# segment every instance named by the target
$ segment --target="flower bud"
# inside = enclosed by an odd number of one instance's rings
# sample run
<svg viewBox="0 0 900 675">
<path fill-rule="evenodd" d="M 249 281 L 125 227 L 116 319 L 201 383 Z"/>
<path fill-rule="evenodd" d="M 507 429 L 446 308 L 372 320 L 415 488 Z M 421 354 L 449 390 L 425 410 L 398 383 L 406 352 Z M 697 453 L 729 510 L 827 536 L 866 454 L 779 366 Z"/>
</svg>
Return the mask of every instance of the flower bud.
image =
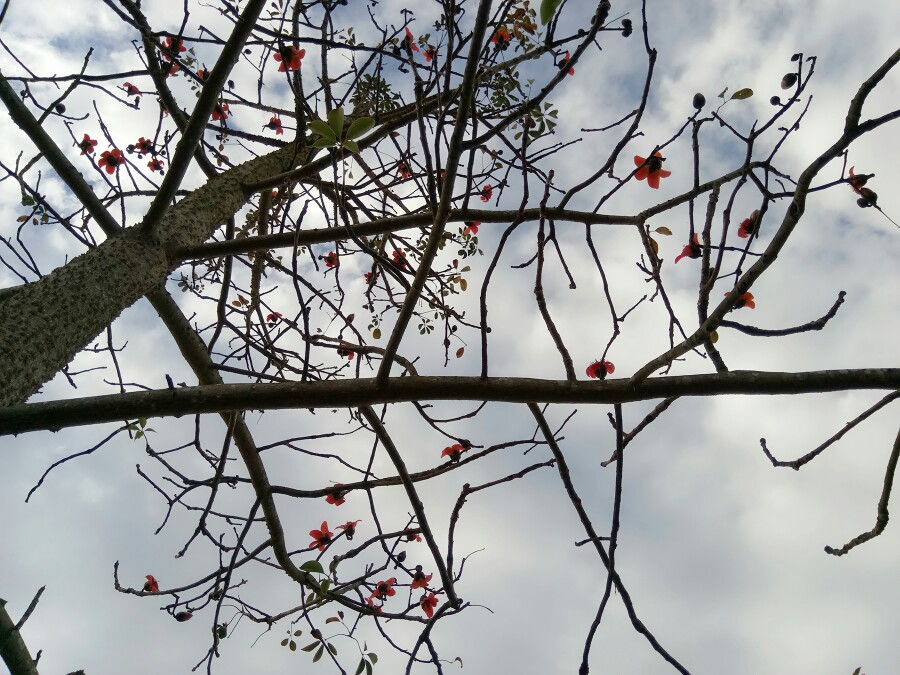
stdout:
<svg viewBox="0 0 900 675">
<path fill-rule="evenodd" d="M 700 110 L 704 107 L 706 102 L 705 98 L 702 93 L 696 93 L 693 98 L 692 102 L 693 106 L 696 110 Z"/>
</svg>

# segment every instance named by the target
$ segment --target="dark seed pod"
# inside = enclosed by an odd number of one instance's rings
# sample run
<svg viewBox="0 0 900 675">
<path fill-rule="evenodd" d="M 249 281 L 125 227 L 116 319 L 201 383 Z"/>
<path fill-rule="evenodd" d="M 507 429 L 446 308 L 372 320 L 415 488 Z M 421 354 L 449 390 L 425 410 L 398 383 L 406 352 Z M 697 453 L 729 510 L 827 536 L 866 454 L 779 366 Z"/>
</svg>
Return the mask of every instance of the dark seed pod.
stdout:
<svg viewBox="0 0 900 675">
<path fill-rule="evenodd" d="M 63 114 L 66 112 L 66 108 L 64 104 L 60 103 L 55 107 L 55 111 L 59 114 Z"/>
<path fill-rule="evenodd" d="M 790 60 L 793 62 L 799 61 L 801 57 L 801 55 L 800 53 L 797 53 L 793 54 Z"/>
<path fill-rule="evenodd" d="M 184 622 L 190 620 L 193 616 L 192 612 L 188 611 L 183 611 L 175 614 L 174 617 L 178 622 Z"/>
<path fill-rule="evenodd" d="M 622 36 L 627 38 L 632 34 L 633 30 L 633 25 L 631 19 L 623 19 L 622 24 Z"/>
<path fill-rule="evenodd" d="M 867 200 L 863 198 L 859 198 L 857 201 L 858 206 L 861 208 L 866 208 L 871 206 L 870 202 Z"/>
<path fill-rule="evenodd" d="M 781 87 L 783 90 L 787 90 L 795 85 L 798 79 L 797 73 L 788 73 L 783 76 L 781 83 Z"/>
<path fill-rule="evenodd" d="M 781 105 L 781 101 L 780 97 L 776 96 L 772 96 L 770 99 L 770 104 L 775 105 Z"/>
<path fill-rule="evenodd" d="M 868 203 L 868 205 L 873 206 L 877 204 L 877 200 L 878 198 L 877 193 L 868 188 L 863 187 L 858 191 L 862 196 Z"/>
<path fill-rule="evenodd" d="M 705 98 L 702 93 L 696 93 L 693 98 L 692 104 L 695 109 L 700 110 L 704 107 L 706 102 Z"/>
</svg>

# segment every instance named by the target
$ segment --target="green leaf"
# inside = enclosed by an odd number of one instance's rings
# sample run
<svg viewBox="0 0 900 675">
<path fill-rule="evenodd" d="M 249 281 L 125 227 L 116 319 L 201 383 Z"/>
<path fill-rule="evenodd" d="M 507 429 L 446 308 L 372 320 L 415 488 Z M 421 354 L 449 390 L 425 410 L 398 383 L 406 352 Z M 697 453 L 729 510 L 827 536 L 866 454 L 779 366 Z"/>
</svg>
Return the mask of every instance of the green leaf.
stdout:
<svg viewBox="0 0 900 675">
<path fill-rule="evenodd" d="M 753 90 L 749 88 L 744 88 L 737 91 L 732 94 L 731 99 L 735 99 L 742 100 L 749 98 L 753 95 Z"/>
<path fill-rule="evenodd" d="M 290 640 L 289 645 L 290 650 L 292 651 L 296 651 L 297 647 L 296 643 L 294 640 Z"/>
<path fill-rule="evenodd" d="M 354 120 L 349 127 L 347 133 L 347 139 L 351 140 L 359 138 L 370 131 L 375 125 L 375 120 L 370 117 L 364 117 Z"/>
<path fill-rule="evenodd" d="M 308 126 L 308 130 L 325 138 L 329 138 L 333 141 L 337 141 L 337 136 L 328 124 L 320 120 L 314 120 L 309 122 Z"/>
<path fill-rule="evenodd" d="M 311 560 L 302 564 L 299 569 L 309 572 L 314 573 L 324 574 L 324 569 L 320 562 L 316 560 Z"/>
<path fill-rule="evenodd" d="M 314 650 L 314 649 L 321 644 L 317 641 L 316 641 L 302 648 L 302 651 L 306 652 L 310 652 Z"/>
<path fill-rule="evenodd" d="M 289 642 L 289 640 L 288 638 L 284 638 L 281 642 L 281 646 L 287 646 Z"/>
<path fill-rule="evenodd" d="M 343 130 L 344 114 L 343 107 L 330 110 L 327 116 L 328 124 L 336 138 L 341 136 Z"/>
<path fill-rule="evenodd" d="M 327 643 L 327 646 L 332 655 L 337 655 L 337 650 L 332 643 Z"/>
<path fill-rule="evenodd" d="M 313 663 L 314 663 L 321 659 L 322 656 L 324 652 L 324 646 L 320 646 L 313 658 Z"/>
<path fill-rule="evenodd" d="M 542 0 L 540 12 L 541 25 L 547 25 L 552 20 L 562 0 Z"/>
<path fill-rule="evenodd" d="M 327 592 L 330 586 L 330 581 L 326 580 L 321 583 L 319 592 L 320 596 L 324 596 Z"/>
<path fill-rule="evenodd" d="M 371 663 L 367 662 L 366 662 L 365 666 L 367 675 L 372 675 L 373 670 L 372 665 Z"/>
<path fill-rule="evenodd" d="M 352 154 L 356 154 L 360 152 L 359 147 L 356 141 L 352 140 L 344 141 L 344 148 Z"/>
<path fill-rule="evenodd" d="M 359 675 L 361 674 L 365 667 L 365 663 L 366 663 L 364 659 L 361 659 L 357 668 L 355 672 L 355 675 Z"/>
<path fill-rule="evenodd" d="M 377 663 L 378 659 L 378 655 L 373 652 L 370 652 L 365 655 L 371 660 L 373 664 Z"/>
</svg>

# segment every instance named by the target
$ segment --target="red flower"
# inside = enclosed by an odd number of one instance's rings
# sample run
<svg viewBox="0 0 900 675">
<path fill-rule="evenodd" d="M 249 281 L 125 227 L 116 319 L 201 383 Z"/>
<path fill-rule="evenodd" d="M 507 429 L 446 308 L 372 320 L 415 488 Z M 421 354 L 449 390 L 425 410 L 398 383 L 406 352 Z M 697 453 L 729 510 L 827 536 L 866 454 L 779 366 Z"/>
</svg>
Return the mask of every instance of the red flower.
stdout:
<svg viewBox="0 0 900 675">
<path fill-rule="evenodd" d="M 209 75 L 209 70 L 205 68 L 201 69 L 198 69 L 196 74 L 201 83 L 205 81 Z"/>
<path fill-rule="evenodd" d="M 150 154 L 153 149 L 153 142 L 143 137 L 139 137 L 141 138 L 135 143 L 135 149 L 138 153 L 139 157 L 144 154 Z"/>
<path fill-rule="evenodd" d="M 167 77 L 177 74 L 180 70 L 180 65 L 176 62 L 172 62 L 168 70 L 163 74 Z"/>
<path fill-rule="evenodd" d="M 339 356 L 343 357 L 348 359 L 348 361 L 352 361 L 355 355 L 355 353 L 351 350 L 343 348 L 338 348 L 336 351 Z"/>
<path fill-rule="evenodd" d="M 331 543 L 333 534 L 330 530 L 329 532 L 327 521 L 323 521 L 321 525 L 321 529 L 316 530 L 312 530 L 308 533 L 314 540 L 309 544 L 309 548 L 318 547 L 319 551 L 324 551 L 327 545 Z"/>
<path fill-rule="evenodd" d="M 413 533 L 411 532 L 406 534 L 406 539 L 409 543 L 410 542 L 414 540 L 417 542 L 421 542 L 422 541 L 421 536 L 417 533 Z"/>
<path fill-rule="evenodd" d="M 181 39 L 177 38 L 167 37 L 165 41 L 165 46 L 167 51 L 163 51 L 163 56 L 168 60 L 172 60 L 171 53 L 176 55 L 187 50 Z"/>
<path fill-rule="evenodd" d="M 143 590 L 148 592 L 159 593 L 159 587 L 158 582 L 153 575 L 146 575 L 146 582 L 144 585 Z"/>
<path fill-rule="evenodd" d="M 614 373 L 615 367 L 613 363 L 605 360 L 592 362 L 586 369 L 586 375 L 591 378 L 596 379 L 604 379 L 609 374 Z"/>
<path fill-rule="evenodd" d="M 854 172 L 855 166 L 849 168 L 849 174 L 850 178 L 849 183 L 852 189 L 858 194 L 862 195 L 861 189 L 866 183 L 868 179 L 864 176 L 856 177 Z"/>
<path fill-rule="evenodd" d="M 392 254 L 392 258 L 394 263 L 399 267 L 403 268 L 407 266 L 406 257 L 406 252 L 402 249 L 395 249 Z"/>
<path fill-rule="evenodd" d="M 365 283 L 366 282 L 367 284 L 371 284 L 374 279 L 376 278 L 377 274 L 377 272 L 368 272 L 364 274 Z"/>
<path fill-rule="evenodd" d="M 301 60 L 305 55 L 305 49 L 298 49 L 292 46 L 281 45 L 274 55 L 274 60 L 280 63 L 279 72 L 285 72 L 291 70 L 297 70 L 301 68 Z"/>
<path fill-rule="evenodd" d="M 423 55 L 427 62 L 431 62 L 437 55 L 437 48 L 430 46 L 428 46 L 423 53 Z"/>
<path fill-rule="evenodd" d="M 375 605 L 372 598 L 370 597 L 371 598 L 366 598 L 366 603 L 371 607 L 375 614 L 379 614 L 379 616 L 382 612 L 381 607 Z"/>
<path fill-rule="evenodd" d="M 213 121 L 222 120 L 224 121 L 229 115 L 229 108 L 228 104 L 221 103 L 223 104 L 217 104 L 213 110 L 211 118 Z"/>
<path fill-rule="evenodd" d="M 750 216 L 749 218 L 743 220 L 739 226 L 738 235 L 741 238 L 746 238 L 753 234 L 757 234 L 760 222 L 760 214 L 758 210 L 755 210 Z"/>
<path fill-rule="evenodd" d="M 371 597 L 373 599 L 377 598 L 383 600 L 396 594 L 396 591 L 393 587 L 397 580 L 394 576 L 384 581 L 380 581 L 376 584 L 376 588 Z"/>
<path fill-rule="evenodd" d="M 398 172 L 402 180 L 406 180 L 412 177 L 412 173 L 408 163 L 405 161 L 400 161 L 397 166 Z"/>
<path fill-rule="evenodd" d="M 422 570 L 421 566 L 417 566 L 410 588 L 413 589 L 422 588 L 422 589 L 426 588 L 428 583 L 434 574 L 425 575 Z"/>
<path fill-rule="evenodd" d="M 492 195 L 492 189 L 493 191 L 492 185 L 487 184 L 481 188 L 480 194 L 480 198 L 482 202 L 487 202 L 491 199 Z"/>
<path fill-rule="evenodd" d="M 270 117 L 270 122 L 264 126 L 275 131 L 276 135 L 282 135 L 283 133 L 282 124 L 281 120 L 276 116 Z"/>
<path fill-rule="evenodd" d="M 467 449 L 461 444 L 457 443 L 444 449 L 441 454 L 441 457 L 449 457 L 451 462 L 458 461 L 462 452 L 463 452 Z"/>
<path fill-rule="evenodd" d="M 335 268 L 339 266 L 339 261 L 337 255 L 335 251 L 332 251 L 322 258 L 325 264 L 329 268 Z"/>
<path fill-rule="evenodd" d="M 340 490 L 336 490 L 326 496 L 326 502 L 335 506 L 339 506 L 345 502 L 344 496 L 346 492 Z M 344 485 L 338 482 L 335 486 L 336 488 L 342 485 Z"/>
<path fill-rule="evenodd" d="M 82 150 L 81 155 L 88 154 L 93 154 L 95 146 L 97 145 L 98 141 L 91 139 L 88 134 L 84 134 L 83 140 L 78 143 L 78 147 Z"/>
<path fill-rule="evenodd" d="M 408 27 L 405 29 L 406 35 L 401 44 L 401 48 L 408 48 L 416 52 L 420 52 L 419 47 L 415 43 L 415 39 Z"/>
<path fill-rule="evenodd" d="M 99 166 L 104 168 L 108 174 L 113 174 L 121 164 L 125 164 L 125 160 L 121 151 L 117 149 L 113 149 L 112 151 L 105 151 L 101 154 L 101 158 L 99 161 Z"/>
<path fill-rule="evenodd" d="M 135 86 L 128 82 L 123 83 L 123 87 L 128 95 L 133 95 L 140 96 L 141 94 L 140 90 Z"/>
<path fill-rule="evenodd" d="M 271 324 L 276 323 L 281 316 L 282 318 L 282 314 L 277 312 L 270 312 L 266 317 L 265 321 Z"/>
<path fill-rule="evenodd" d="M 753 309 L 756 307 L 754 297 L 752 293 L 746 291 L 739 299 L 733 308 L 736 309 L 747 307 Z M 730 292 L 727 292 L 723 295 L 727 296 L 730 295 Z"/>
<path fill-rule="evenodd" d="M 423 596 L 420 602 L 420 605 L 428 618 L 432 618 L 434 611 L 438 604 L 438 600 L 434 594 L 435 593 L 431 593 Z"/>
<path fill-rule="evenodd" d="M 500 49 L 504 49 L 509 43 L 511 39 L 508 29 L 504 26 L 499 26 L 496 30 L 491 39 L 491 42 L 496 44 Z"/>
<path fill-rule="evenodd" d="M 478 229 L 481 223 L 480 221 L 466 221 L 466 226 L 463 231 L 463 235 L 474 235 L 478 233 Z"/>
<path fill-rule="evenodd" d="M 344 530 L 346 538 L 349 540 L 352 540 L 355 534 L 356 524 L 362 521 L 360 520 L 355 521 L 349 521 L 342 525 L 337 526 L 337 530 L 338 529 Z"/>
<path fill-rule="evenodd" d="M 692 259 L 696 259 L 702 257 L 702 250 L 700 246 L 698 235 L 699 234 L 695 233 L 691 242 L 684 247 L 680 255 L 676 257 L 675 262 L 676 264 L 683 258 L 687 257 Z"/>
<path fill-rule="evenodd" d="M 634 160 L 636 166 L 640 167 L 634 176 L 638 180 L 647 179 L 648 184 L 652 189 L 659 189 L 660 178 L 664 178 L 670 176 L 671 172 L 663 169 L 662 166 L 664 159 L 660 153 L 656 152 L 649 160 L 643 157 L 635 155 Z"/>
<path fill-rule="evenodd" d="M 560 70 L 565 70 L 568 66 L 570 59 L 570 52 L 566 51 L 565 57 L 562 60 L 560 64 Z M 574 75 L 575 71 L 574 68 L 568 68 L 568 75 Z"/>
<path fill-rule="evenodd" d="M 149 161 L 147 165 L 152 172 L 159 171 L 162 175 L 164 166 L 163 162 L 159 158 L 154 158 Z"/>
</svg>

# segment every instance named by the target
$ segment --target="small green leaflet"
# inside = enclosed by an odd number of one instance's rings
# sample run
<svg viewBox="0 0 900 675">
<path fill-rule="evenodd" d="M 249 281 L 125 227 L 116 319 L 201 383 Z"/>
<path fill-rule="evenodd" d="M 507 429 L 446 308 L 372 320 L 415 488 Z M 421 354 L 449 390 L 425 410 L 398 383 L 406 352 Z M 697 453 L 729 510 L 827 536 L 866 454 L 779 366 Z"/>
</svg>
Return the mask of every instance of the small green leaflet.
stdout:
<svg viewBox="0 0 900 675">
<path fill-rule="evenodd" d="M 541 25 L 547 25 L 552 20 L 556 12 L 562 1 L 563 0 L 542 0 L 540 12 Z"/>
<path fill-rule="evenodd" d="M 735 92 L 731 95 L 731 99 L 735 99 L 742 100 L 749 98 L 753 95 L 753 90 L 749 88 L 744 88 Z"/>
<path fill-rule="evenodd" d="M 299 569 L 309 572 L 314 573 L 324 574 L 324 569 L 320 562 L 316 560 L 311 560 L 302 564 Z"/>
<path fill-rule="evenodd" d="M 349 127 L 347 133 L 347 140 L 353 140 L 359 138 L 370 131 L 375 125 L 375 120 L 370 117 L 364 117 L 354 120 Z"/>
</svg>

